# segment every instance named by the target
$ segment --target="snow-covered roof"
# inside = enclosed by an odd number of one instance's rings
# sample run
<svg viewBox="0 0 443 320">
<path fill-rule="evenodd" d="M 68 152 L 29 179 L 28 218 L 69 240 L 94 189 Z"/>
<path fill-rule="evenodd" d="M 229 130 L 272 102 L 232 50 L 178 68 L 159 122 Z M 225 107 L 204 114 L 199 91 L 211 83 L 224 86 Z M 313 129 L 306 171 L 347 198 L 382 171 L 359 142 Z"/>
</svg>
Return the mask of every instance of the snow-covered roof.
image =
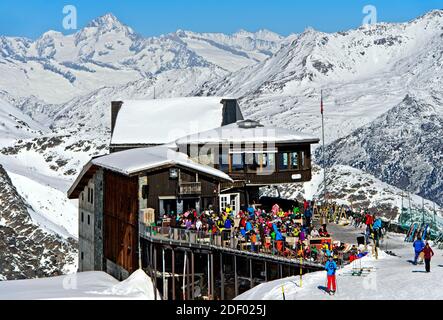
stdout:
<svg viewBox="0 0 443 320">
<path fill-rule="evenodd" d="M 177 98 L 146 100 L 124 100 L 117 117 L 111 141 L 111 145 L 132 144 L 162 144 L 174 141 L 180 137 L 215 128 L 221 126 L 223 122 L 223 104 L 220 102 L 225 98 L 219 97 L 185 97 L 181 98 Z"/>
<path fill-rule="evenodd" d="M 193 161 L 185 154 L 174 150 L 166 146 L 156 146 L 158 147 L 138 148 L 132 149 L 114 153 L 91 160 L 91 163 L 98 166 L 127 175 L 129 175 L 162 166 L 173 165 L 178 165 L 192 169 L 225 180 L 232 182 L 232 179 L 225 173 L 209 166 L 200 164 Z"/>
<path fill-rule="evenodd" d="M 236 123 L 194 134 L 182 137 L 176 140 L 177 145 L 192 144 L 209 144 L 238 143 L 272 143 L 318 143 L 320 139 L 315 136 L 284 128 L 264 126 L 255 121 L 249 120 L 243 120 Z"/>
</svg>

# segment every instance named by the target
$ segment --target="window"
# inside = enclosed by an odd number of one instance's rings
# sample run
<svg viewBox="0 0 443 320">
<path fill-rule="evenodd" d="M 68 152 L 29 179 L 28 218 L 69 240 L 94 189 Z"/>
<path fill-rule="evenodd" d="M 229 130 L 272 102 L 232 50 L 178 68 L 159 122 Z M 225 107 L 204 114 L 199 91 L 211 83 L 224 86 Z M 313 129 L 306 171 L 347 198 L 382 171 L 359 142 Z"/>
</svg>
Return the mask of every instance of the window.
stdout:
<svg viewBox="0 0 443 320">
<path fill-rule="evenodd" d="M 296 152 L 292 152 L 290 153 L 291 157 L 291 169 L 299 169 L 298 160 L 298 153 Z"/>
<path fill-rule="evenodd" d="M 83 224 L 84 220 L 84 212 L 81 212 L 81 221 Z"/>
<path fill-rule="evenodd" d="M 260 166 L 258 156 L 259 158 L 259 154 L 250 153 L 246 153 L 248 154 L 245 154 L 245 162 L 247 170 L 247 172 L 256 172 L 257 170 Z"/>
<path fill-rule="evenodd" d="M 263 154 L 259 155 L 260 159 L 259 163 L 261 163 L 260 172 L 274 172 L 275 170 L 275 154 L 273 153 L 266 153 L 268 154 Z"/>
<path fill-rule="evenodd" d="M 244 164 L 245 160 L 244 158 L 244 154 L 238 153 L 234 154 L 232 154 L 232 162 L 231 169 L 232 167 L 232 172 L 243 172 L 244 170 Z"/>
<path fill-rule="evenodd" d="M 84 260 L 84 254 L 85 253 L 81 252 L 81 260 Z"/>
<path fill-rule="evenodd" d="M 219 170 L 220 170 L 224 172 L 228 172 L 229 168 L 228 154 L 222 152 L 219 156 Z"/>
<path fill-rule="evenodd" d="M 278 166 L 279 170 L 289 170 L 289 160 L 288 153 L 279 153 L 279 164 Z"/>
<path fill-rule="evenodd" d="M 305 152 L 303 151 L 300 152 L 301 164 L 301 168 L 304 169 L 305 169 Z"/>
<path fill-rule="evenodd" d="M 90 216 L 88 213 L 88 217 L 87 222 L 89 226 L 90 224 Z"/>
<path fill-rule="evenodd" d="M 93 204 L 93 200 L 94 202 L 93 197 L 94 197 L 93 192 L 94 190 L 88 187 L 88 201 L 87 199 L 88 203 L 89 203 Z"/>
<path fill-rule="evenodd" d="M 82 201 L 84 201 L 84 192 L 82 192 L 81 195 L 82 197 Z"/>
<path fill-rule="evenodd" d="M 263 153 L 265 154 L 258 153 L 254 154 L 250 153 L 252 154 L 246 154 L 245 156 L 247 167 L 247 171 L 250 172 L 264 173 L 265 172 L 272 172 L 275 168 L 275 155 L 272 153 Z"/>
<path fill-rule="evenodd" d="M 291 170 L 300 170 L 304 165 L 304 158 L 303 153 L 295 152 L 284 152 L 278 154 L 279 158 L 278 165 L 278 167 L 280 171 Z M 299 161 L 299 160 L 301 156 L 301 167 Z"/>
</svg>

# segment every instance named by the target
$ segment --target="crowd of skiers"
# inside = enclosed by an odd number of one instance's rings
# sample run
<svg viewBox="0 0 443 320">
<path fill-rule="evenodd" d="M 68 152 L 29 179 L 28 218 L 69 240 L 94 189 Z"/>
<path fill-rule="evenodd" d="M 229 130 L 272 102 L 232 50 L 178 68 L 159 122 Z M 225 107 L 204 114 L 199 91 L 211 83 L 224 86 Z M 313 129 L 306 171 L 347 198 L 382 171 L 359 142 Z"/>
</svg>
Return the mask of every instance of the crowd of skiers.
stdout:
<svg viewBox="0 0 443 320">
<path fill-rule="evenodd" d="M 313 201 L 304 200 L 300 205 L 294 205 L 291 210 L 284 210 L 276 203 L 269 212 L 259 208 L 253 203 L 243 210 L 235 212 L 228 206 L 220 214 L 209 210 L 204 211 L 199 215 L 196 210 L 189 210 L 181 214 L 171 214 L 163 216 L 170 221 L 170 226 L 204 234 L 220 235 L 224 239 L 229 238 L 230 242 L 237 243 L 237 249 L 246 248 L 239 245 L 247 243 L 246 249 L 255 252 L 265 252 L 293 258 L 301 258 L 323 263 L 327 274 L 327 292 L 333 294 L 337 291 L 336 275 L 339 252 L 344 249 L 343 245 L 339 247 L 331 242 L 325 243 L 321 247 L 309 245 L 309 240 L 315 238 L 330 237 L 327 228 L 329 222 L 339 223 L 342 218 L 356 228 L 365 228 L 364 236 L 365 244 L 369 244 L 371 239 L 375 248 L 379 247 L 379 241 L 383 236 L 383 223 L 379 217 L 366 211 L 354 211 L 350 207 L 333 204 L 318 204 Z M 413 244 L 415 255 L 413 263 L 417 265 L 419 258 L 424 261 L 426 272 L 430 272 L 430 264 L 431 258 L 434 254 L 429 244 L 418 237 Z M 360 252 L 354 244 L 349 251 L 348 258 L 350 262 L 363 257 L 367 252 Z M 319 215 L 319 227 L 315 229 L 312 221 L 314 214 Z"/>
<path fill-rule="evenodd" d="M 247 243 L 248 250 L 255 252 L 265 252 L 289 257 L 302 258 L 318 262 L 325 262 L 328 256 L 332 255 L 337 257 L 341 247 L 327 242 L 320 247 L 316 246 L 310 246 L 308 240 L 312 238 L 323 238 L 330 237 L 327 227 L 329 217 L 320 217 L 321 225 L 317 228 L 313 227 L 312 218 L 315 210 L 322 210 L 320 206 L 311 201 L 304 200 L 293 206 L 291 210 L 283 210 L 278 204 L 274 204 L 269 211 L 264 210 L 253 204 L 242 210 L 235 212 L 228 206 L 220 213 L 208 210 L 198 214 L 196 210 L 189 210 L 181 214 L 173 214 L 166 215 L 162 218 L 170 220 L 169 226 L 173 228 L 182 228 L 186 230 L 192 230 L 202 234 L 221 235 L 223 240 L 229 240 L 234 243 L 240 248 L 242 243 Z"/>
</svg>

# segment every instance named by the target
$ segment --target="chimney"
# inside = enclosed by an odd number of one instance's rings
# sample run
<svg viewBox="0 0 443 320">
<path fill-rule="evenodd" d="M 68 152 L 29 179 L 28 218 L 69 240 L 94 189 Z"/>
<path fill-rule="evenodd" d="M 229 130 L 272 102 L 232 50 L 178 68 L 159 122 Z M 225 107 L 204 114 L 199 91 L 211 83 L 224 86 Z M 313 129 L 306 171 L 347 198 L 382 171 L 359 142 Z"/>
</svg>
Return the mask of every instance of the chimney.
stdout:
<svg viewBox="0 0 443 320">
<path fill-rule="evenodd" d="M 223 115 L 222 126 L 230 124 L 235 123 L 240 120 L 243 120 L 243 116 L 240 109 L 238 104 L 237 99 L 222 99 L 221 102 L 223 105 Z"/>
<path fill-rule="evenodd" d="M 112 101 L 111 104 L 111 137 L 112 135 L 115 127 L 117 116 L 120 110 L 123 103 L 122 101 Z"/>
</svg>

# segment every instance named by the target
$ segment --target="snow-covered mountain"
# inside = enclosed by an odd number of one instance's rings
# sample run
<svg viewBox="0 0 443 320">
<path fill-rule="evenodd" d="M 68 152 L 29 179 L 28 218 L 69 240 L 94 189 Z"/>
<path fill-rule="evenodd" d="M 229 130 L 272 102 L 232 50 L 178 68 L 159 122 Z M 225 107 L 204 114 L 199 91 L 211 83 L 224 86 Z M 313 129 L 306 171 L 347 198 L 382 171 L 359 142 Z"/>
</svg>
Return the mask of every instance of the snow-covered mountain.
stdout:
<svg viewBox="0 0 443 320">
<path fill-rule="evenodd" d="M 239 98 L 243 115 L 266 123 L 321 135 L 320 92 L 322 88 L 325 108 L 325 128 L 332 197 L 340 202 L 352 202 L 357 206 L 368 206 L 394 218 L 402 190 L 408 190 L 440 203 L 443 187 L 441 167 L 442 151 L 440 135 L 443 106 L 442 70 L 443 64 L 443 10 L 436 10 L 407 23 L 392 24 L 382 23 L 344 32 L 324 33 L 309 29 L 302 33 L 284 37 L 267 30 L 252 32 L 242 30 L 230 35 L 218 33 L 199 33 L 181 30 L 156 37 L 145 38 L 110 14 L 96 19 L 71 36 L 49 31 L 36 40 L 14 37 L 0 37 L 0 162 L 10 175 L 9 184 L 31 210 L 30 217 L 34 226 L 42 232 L 59 233 L 62 238 L 75 237 L 76 217 L 75 203 L 67 202 L 62 196 L 89 157 L 106 153 L 110 134 L 110 101 L 122 99 L 142 99 L 202 95 L 234 96 Z M 306 196 L 315 197 L 321 194 L 321 171 L 315 171 L 312 183 L 290 186 L 279 191 L 286 197 Z M 313 161 L 319 164 L 320 148 Z M 414 202 L 421 203 L 422 197 L 414 196 Z M 428 208 L 435 204 L 424 201 Z M 33 187 L 42 192 L 32 193 Z"/>
<path fill-rule="evenodd" d="M 0 280 L 6 280 L 21 279 L 50 276 L 59 275 L 76 269 L 76 245 L 73 238 L 64 239 L 56 233 L 44 229 L 31 218 L 31 215 L 35 214 L 34 209 L 18 192 L 4 168 L 0 164 L 0 271 Z"/>
<path fill-rule="evenodd" d="M 296 37 L 289 46 L 285 46 L 268 60 L 226 76 L 222 79 L 206 83 L 196 94 L 207 95 L 221 95 L 228 94 L 240 97 L 244 115 L 261 121 L 321 135 L 320 90 L 323 90 L 325 113 L 325 142 L 332 143 L 328 148 L 329 164 L 341 164 L 350 165 L 374 175 L 385 182 L 421 195 L 442 204 L 441 195 L 443 188 L 440 169 L 443 150 L 441 140 L 442 133 L 440 124 L 443 108 L 443 78 L 443 10 L 435 10 L 407 23 L 391 24 L 383 23 L 361 27 L 351 31 L 328 34 L 309 29 Z M 420 102 L 408 103 L 403 101 L 406 96 L 418 98 Z"/>
<path fill-rule="evenodd" d="M 104 86 L 119 86 L 135 80 L 157 75 L 165 71 L 197 68 L 220 69 L 216 72 L 227 73 L 263 60 L 279 49 L 280 41 L 284 38 L 265 30 L 254 33 L 240 32 L 232 35 L 212 34 L 201 34 L 181 31 L 157 37 L 144 38 L 122 23 L 112 13 L 96 19 L 74 34 L 66 36 L 59 32 L 48 31 L 35 41 L 23 38 L 0 37 L 0 72 L 5 76 L 0 78 L 0 87 L 13 95 L 20 97 L 32 95 L 48 103 L 63 103 L 81 95 L 87 94 Z"/>
<path fill-rule="evenodd" d="M 361 170 L 345 165 L 336 164 L 327 169 L 327 195 L 328 199 L 337 203 L 351 206 L 355 211 L 366 210 L 372 213 L 381 214 L 387 219 L 394 221 L 398 218 L 402 205 L 406 207 L 410 206 L 414 210 L 423 208 L 429 212 L 434 212 L 443 217 L 443 208 L 430 200 L 426 200 L 419 196 L 412 193 L 408 194 L 403 190 L 380 180 L 370 173 L 366 173 Z M 312 180 L 306 183 L 293 184 L 284 186 L 279 186 L 278 190 L 263 188 L 262 191 L 264 195 L 273 196 L 280 196 L 287 199 L 297 199 L 301 201 L 304 199 L 321 199 L 324 194 L 324 188 L 323 179 L 324 173 L 323 169 L 314 164 Z"/>
<path fill-rule="evenodd" d="M 443 98 L 435 96 L 418 98 L 407 95 L 402 102 L 370 123 L 358 129 L 349 135 L 337 140 L 326 147 L 327 165 L 346 164 L 365 171 L 386 182 L 422 196 L 443 205 L 443 148 L 442 144 L 443 132 Z M 318 153 L 320 157 L 321 148 Z"/>
</svg>

